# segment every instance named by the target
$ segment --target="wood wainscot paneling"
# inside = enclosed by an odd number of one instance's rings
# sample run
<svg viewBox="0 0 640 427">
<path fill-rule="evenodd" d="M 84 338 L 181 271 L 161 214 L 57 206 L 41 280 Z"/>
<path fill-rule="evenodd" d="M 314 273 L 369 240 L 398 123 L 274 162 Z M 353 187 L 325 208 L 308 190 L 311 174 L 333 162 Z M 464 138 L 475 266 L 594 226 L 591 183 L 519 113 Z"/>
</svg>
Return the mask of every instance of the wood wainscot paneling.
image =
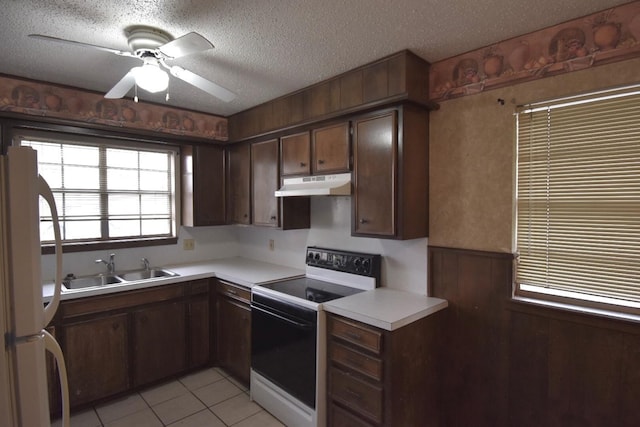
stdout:
<svg viewBox="0 0 640 427">
<path fill-rule="evenodd" d="M 443 344 L 441 350 L 440 389 L 444 426 L 506 426 L 507 390 L 507 336 L 508 314 L 506 308 L 510 293 L 511 271 L 511 254 L 496 254 L 429 247 L 430 296 L 448 299 L 449 305 L 444 323 Z"/>
<path fill-rule="evenodd" d="M 445 426 L 556 426 L 560 427 L 583 426 L 638 426 L 640 418 L 640 405 L 636 404 L 640 391 L 640 326 L 636 323 L 555 309 L 513 301 L 511 297 L 513 258 L 511 254 L 484 252 L 437 247 L 429 247 L 429 295 L 449 300 L 449 308 L 446 312 L 440 371 L 441 418 Z"/>
</svg>

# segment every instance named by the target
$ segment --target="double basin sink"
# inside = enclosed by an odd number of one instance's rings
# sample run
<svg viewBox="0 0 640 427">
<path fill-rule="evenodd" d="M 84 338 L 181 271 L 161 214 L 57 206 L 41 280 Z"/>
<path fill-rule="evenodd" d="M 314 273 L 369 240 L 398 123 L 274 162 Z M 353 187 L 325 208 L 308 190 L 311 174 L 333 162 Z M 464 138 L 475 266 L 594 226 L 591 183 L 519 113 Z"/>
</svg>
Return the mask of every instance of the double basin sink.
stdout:
<svg viewBox="0 0 640 427">
<path fill-rule="evenodd" d="M 77 289 L 91 287 L 114 285 L 130 282 L 165 278 L 179 276 L 178 274 L 168 270 L 160 268 L 151 268 L 110 274 L 102 274 L 77 278 L 73 277 L 68 277 L 63 279 L 63 283 L 67 289 Z"/>
</svg>

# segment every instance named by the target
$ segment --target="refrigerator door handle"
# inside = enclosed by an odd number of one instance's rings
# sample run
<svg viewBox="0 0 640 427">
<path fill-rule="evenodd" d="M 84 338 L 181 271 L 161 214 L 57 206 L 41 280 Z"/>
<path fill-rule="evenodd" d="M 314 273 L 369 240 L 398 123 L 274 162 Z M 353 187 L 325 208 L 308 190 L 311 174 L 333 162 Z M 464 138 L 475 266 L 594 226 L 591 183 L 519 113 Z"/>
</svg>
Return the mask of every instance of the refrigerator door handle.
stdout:
<svg viewBox="0 0 640 427">
<path fill-rule="evenodd" d="M 51 353 L 55 359 L 60 381 L 62 408 L 62 427 L 70 427 L 70 421 L 69 396 L 67 374 L 63 353 L 58 343 L 52 335 L 43 329 L 45 349 Z"/>
<path fill-rule="evenodd" d="M 62 247 L 61 238 L 58 215 L 55 200 L 52 192 L 48 184 L 44 178 L 40 175 L 38 176 L 39 184 L 39 194 L 43 197 L 50 207 L 52 217 L 55 242 L 56 265 L 54 293 L 51 300 L 44 310 L 44 325 L 48 325 L 53 318 L 58 307 L 60 299 L 62 279 Z"/>
</svg>

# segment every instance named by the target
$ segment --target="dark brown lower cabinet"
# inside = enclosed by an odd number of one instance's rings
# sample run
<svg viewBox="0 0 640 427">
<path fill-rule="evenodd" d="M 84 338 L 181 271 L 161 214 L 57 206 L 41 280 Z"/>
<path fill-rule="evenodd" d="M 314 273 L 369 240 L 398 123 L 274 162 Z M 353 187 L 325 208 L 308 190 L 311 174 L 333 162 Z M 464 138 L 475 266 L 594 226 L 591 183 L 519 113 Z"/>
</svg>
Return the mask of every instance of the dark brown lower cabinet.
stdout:
<svg viewBox="0 0 640 427">
<path fill-rule="evenodd" d="M 216 335 L 217 351 L 217 363 L 223 368 L 248 385 L 250 378 L 251 350 L 251 324 L 250 291 L 242 286 L 223 281 L 218 281 L 217 288 L 216 317 L 217 331 Z"/>
<path fill-rule="evenodd" d="M 130 385 L 129 372 L 128 317 L 127 313 L 123 313 L 70 324 L 63 326 L 64 341 L 63 352 L 67 368 L 69 385 L 70 405 L 73 407 L 128 390 Z"/>
<path fill-rule="evenodd" d="M 436 313 L 393 331 L 384 330 L 335 315 L 329 315 L 327 323 L 328 379 L 327 386 L 328 424 L 335 427 L 360 426 L 439 426 L 437 391 L 437 354 L 441 313 Z"/>
<path fill-rule="evenodd" d="M 176 374 L 185 370 L 186 366 L 185 309 L 185 302 L 179 301 L 141 309 L 134 312 L 133 317 L 134 367 L 133 365 L 134 378 L 133 385 L 138 386 L 150 383 Z"/>
<path fill-rule="evenodd" d="M 62 301 L 55 329 L 61 343 L 66 363 L 70 390 L 70 403 L 72 407 L 90 404 L 128 391 L 208 365 L 211 360 L 211 324 L 209 290 L 209 279 L 71 300 Z M 59 409 L 52 407 L 52 413 L 58 413 Z"/>
<path fill-rule="evenodd" d="M 189 343 L 188 368 L 202 367 L 210 363 L 211 357 L 211 336 L 210 305 L 208 295 L 204 295 L 196 299 L 191 300 L 188 304 L 188 323 Z"/>
</svg>

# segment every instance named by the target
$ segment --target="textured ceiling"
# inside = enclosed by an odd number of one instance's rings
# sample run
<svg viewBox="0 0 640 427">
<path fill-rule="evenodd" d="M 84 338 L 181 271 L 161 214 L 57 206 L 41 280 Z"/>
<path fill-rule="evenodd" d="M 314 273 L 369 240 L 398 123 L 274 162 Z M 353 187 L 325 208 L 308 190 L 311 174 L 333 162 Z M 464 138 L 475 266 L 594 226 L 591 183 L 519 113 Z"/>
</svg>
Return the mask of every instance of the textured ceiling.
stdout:
<svg viewBox="0 0 640 427">
<path fill-rule="evenodd" d="M 433 62 L 628 2 L 624 0 L 538 0 L 534 2 L 519 0 L 392 0 L 101 0 L 0 0 L 2 13 L 0 20 L 0 73 L 106 92 L 132 67 L 140 64 L 138 60 L 114 55 L 101 51 L 31 39 L 26 35 L 36 33 L 124 50 L 129 50 L 123 28 L 133 25 L 147 25 L 160 28 L 177 37 L 192 31 L 202 34 L 217 47 L 213 50 L 178 59 L 170 64 L 186 68 L 235 92 L 238 96 L 233 102 L 225 103 L 178 80 L 171 80 L 169 105 L 222 115 L 228 115 L 296 90 L 403 49 L 409 49 L 429 61 Z M 164 95 L 151 95 L 139 92 L 141 100 L 164 103 Z"/>
</svg>

